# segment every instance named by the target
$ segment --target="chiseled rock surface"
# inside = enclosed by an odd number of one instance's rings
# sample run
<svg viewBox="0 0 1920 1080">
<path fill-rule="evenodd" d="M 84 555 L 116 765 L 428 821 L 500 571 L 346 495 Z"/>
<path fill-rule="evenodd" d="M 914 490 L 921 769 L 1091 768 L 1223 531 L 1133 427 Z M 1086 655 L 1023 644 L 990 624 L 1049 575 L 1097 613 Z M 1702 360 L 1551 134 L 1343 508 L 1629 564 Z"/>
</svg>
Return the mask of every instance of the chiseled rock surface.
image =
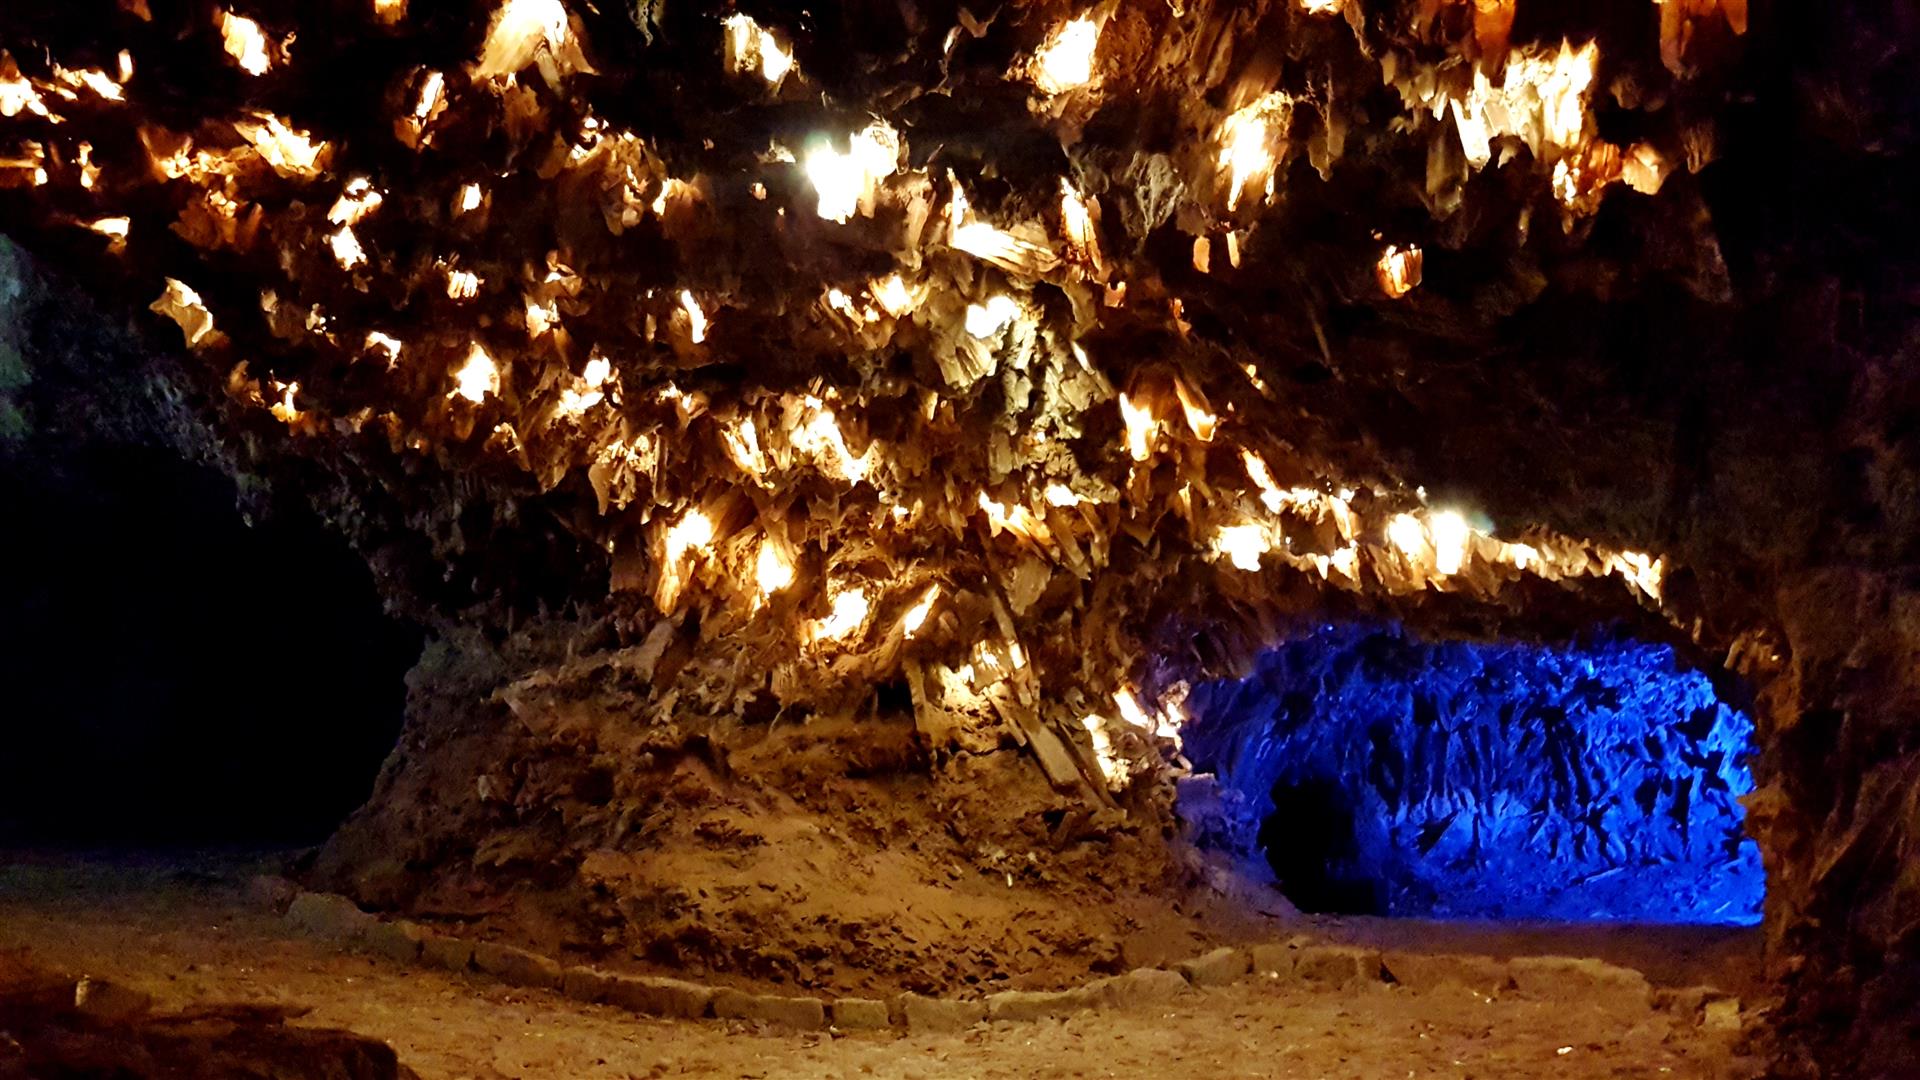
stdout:
<svg viewBox="0 0 1920 1080">
<path fill-rule="evenodd" d="M 819 1030 L 826 1026 L 826 1003 L 820 998 L 749 993 L 733 989 L 720 989 L 712 999 L 713 1014 L 718 1018 L 758 1021 L 804 1030 Z"/>
<path fill-rule="evenodd" d="M 1253 945 L 1249 951 L 1252 972 L 1258 976 L 1291 976 L 1300 950 L 1315 944 L 1314 940 L 1301 936 L 1296 936 L 1286 942 Z"/>
<path fill-rule="evenodd" d="M 986 1019 L 988 1007 L 986 1001 L 969 1001 L 932 998 L 907 992 L 895 998 L 895 1007 L 902 1024 L 911 1032 L 950 1032 L 964 1030 Z"/>
<path fill-rule="evenodd" d="M 1084 988 L 1057 992 L 1005 991 L 986 997 L 987 1018 L 992 1021 L 1032 1021 L 1069 1015 L 1090 1008 L 1091 996 Z"/>
<path fill-rule="evenodd" d="M 860 998 L 840 998 L 830 1004 L 830 1023 L 833 1028 L 848 1030 L 863 1030 L 884 1029 L 890 1026 L 889 1008 L 884 1000 Z"/>
<path fill-rule="evenodd" d="M 604 1001 L 640 1014 L 659 1017 L 693 1019 L 710 1015 L 717 993 L 713 987 L 667 977 L 632 975 L 609 975 L 605 982 Z"/>
<path fill-rule="evenodd" d="M 1337 987 L 1351 987 L 1381 982 L 1382 960 L 1379 950 L 1359 946 L 1313 945 L 1297 950 L 1292 971 L 1294 978 L 1301 982 Z"/>
<path fill-rule="evenodd" d="M 511 984 L 533 988 L 560 989 L 563 981 L 563 970 L 560 964 L 551 958 L 513 946 L 495 942 L 476 942 L 473 946 L 473 964 L 480 970 Z"/>
<path fill-rule="evenodd" d="M 588 1003 L 599 1003 L 606 1000 L 612 981 L 616 976 L 612 973 L 589 967 L 575 966 L 566 968 L 563 973 L 561 990 L 565 997 Z"/>
<path fill-rule="evenodd" d="M 1250 957 L 1246 951 L 1231 947 L 1220 947 L 1198 957 L 1177 964 L 1175 969 L 1195 987 L 1211 987 L 1228 985 L 1244 977 L 1250 971 Z"/>
<path fill-rule="evenodd" d="M 1086 986 L 1085 991 L 1101 1004 L 1121 1007 L 1163 1003 L 1191 990 L 1186 978 L 1176 971 L 1156 968 L 1138 968 L 1124 974 L 1094 981 Z"/>
</svg>

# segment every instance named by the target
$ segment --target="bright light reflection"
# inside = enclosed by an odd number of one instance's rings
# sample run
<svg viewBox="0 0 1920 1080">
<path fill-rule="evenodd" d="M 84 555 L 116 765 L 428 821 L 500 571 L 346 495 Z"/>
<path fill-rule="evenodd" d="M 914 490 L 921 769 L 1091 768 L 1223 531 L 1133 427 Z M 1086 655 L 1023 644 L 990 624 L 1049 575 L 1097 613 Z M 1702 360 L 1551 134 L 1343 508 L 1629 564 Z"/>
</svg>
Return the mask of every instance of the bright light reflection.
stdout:
<svg viewBox="0 0 1920 1080">
<path fill-rule="evenodd" d="M 1054 95 L 1084 85 L 1092 79 L 1094 54 L 1098 43 L 1101 27 L 1093 18 L 1084 16 L 1070 21 L 1057 28 L 1035 55 L 1032 68 L 1035 85 L 1044 93 Z"/>
</svg>

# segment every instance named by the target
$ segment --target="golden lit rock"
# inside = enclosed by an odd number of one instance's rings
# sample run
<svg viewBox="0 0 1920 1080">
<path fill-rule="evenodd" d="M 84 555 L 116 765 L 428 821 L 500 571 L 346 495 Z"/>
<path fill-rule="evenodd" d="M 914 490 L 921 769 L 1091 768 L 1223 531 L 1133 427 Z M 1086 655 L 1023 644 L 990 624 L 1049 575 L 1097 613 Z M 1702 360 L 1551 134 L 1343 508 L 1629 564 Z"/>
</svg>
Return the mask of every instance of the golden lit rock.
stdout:
<svg viewBox="0 0 1920 1080">
<path fill-rule="evenodd" d="M 273 62 L 268 51 L 268 40 L 256 21 L 221 10 L 218 18 L 225 51 L 242 70 L 253 76 L 263 76 L 271 69 Z"/>
<path fill-rule="evenodd" d="M 840 152 L 823 139 L 815 142 L 807 151 L 804 167 L 806 175 L 818 195 L 817 214 L 822 218 L 844 224 L 856 214 L 871 216 L 881 182 L 896 173 L 900 151 L 899 136 L 889 124 L 877 120 L 848 138 L 848 151 Z"/>
<path fill-rule="evenodd" d="M 175 279 L 167 278 L 164 294 L 151 305 L 151 310 L 167 316 L 181 328 L 188 346 L 200 345 L 214 330 L 214 320 L 198 293 L 194 289 Z"/>
<path fill-rule="evenodd" d="M 728 69 L 739 74 L 757 74 L 769 87 L 778 88 L 794 66 L 792 54 L 782 45 L 776 36 L 745 14 L 735 14 L 724 20 L 725 38 L 725 61 Z"/>
<path fill-rule="evenodd" d="M 498 367 L 487 351 L 478 344 L 474 343 L 461 367 L 453 373 L 455 387 L 450 396 L 456 396 L 475 404 L 483 403 L 489 395 L 498 394 L 500 387 L 500 376 Z"/>
<path fill-rule="evenodd" d="M 1091 17 L 1084 16 L 1069 21 L 1058 27 L 1036 53 L 1032 61 L 1031 72 L 1034 83 L 1044 94 L 1055 95 L 1086 85 L 1093 79 L 1093 62 L 1101 31 L 1100 23 Z"/>
<path fill-rule="evenodd" d="M 1218 166 L 1224 171 L 1227 193 L 1226 210 L 1233 213 L 1250 188 L 1258 189 L 1264 198 L 1272 198 L 1275 171 L 1278 161 L 1278 148 L 1287 138 L 1292 112 L 1293 101 L 1281 92 L 1271 92 L 1230 114 L 1219 128 Z"/>
<path fill-rule="evenodd" d="M 1383 293 L 1391 299 L 1397 299 L 1412 291 L 1423 280 L 1424 254 L 1418 246 L 1388 245 L 1376 264 L 1376 278 Z"/>
</svg>

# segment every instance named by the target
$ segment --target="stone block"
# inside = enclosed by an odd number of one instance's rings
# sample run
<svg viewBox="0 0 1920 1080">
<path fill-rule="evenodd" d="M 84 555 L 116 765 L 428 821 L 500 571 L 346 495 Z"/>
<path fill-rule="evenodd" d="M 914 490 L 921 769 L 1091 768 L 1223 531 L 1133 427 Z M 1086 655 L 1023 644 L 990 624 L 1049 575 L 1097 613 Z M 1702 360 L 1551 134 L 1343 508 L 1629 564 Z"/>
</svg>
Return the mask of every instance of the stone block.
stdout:
<svg viewBox="0 0 1920 1080">
<path fill-rule="evenodd" d="M 1457 986 L 1489 996 L 1508 988 L 1512 982 L 1507 963 L 1492 957 L 1454 954 L 1439 954 L 1393 951 L 1382 954 L 1383 965 L 1395 983 L 1415 992 L 1431 991 L 1446 986 Z"/>
<path fill-rule="evenodd" d="M 1258 976 L 1291 976 L 1298 953 L 1303 949 L 1318 943 L 1303 935 L 1297 935 L 1284 942 L 1255 945 L 1249 951 L 1252 972 Z"/>
<path fill-rule="evenodd" d="M 83 977 L 75 985 L 74 1007 L 81 1013 L 94 1019 L 109 1022 L 120 1022 L 141 1017 L 151 1010 L 154 999 L 146 993 L 105 980 Z"/>
<path fill-rule="evenodd" d="M 510 984 L 529 988 L 560 989 L 563 981 L 563 967 L 553 959 L 518 947 L 495 942 L 476 942 L 473 947 L 473 964 L 479 970 Z"/>
<path fill-rule="evenodd" d="M 643 1015 L 672 1018 L 696 1019 L 710 1015 L 717 991 L 712 987 L 667 977 L 625 975 L 610 975 L 607 979 L 604 1001 Z"/>
<path fill-rule="evenodd" d="M 992 1021 L 1022 1022 L 1067 1016 L 1090 1007 L 1090 995 L 1082 989 L 1058 992 L 1005 991 L 986 997 L 987 1018 Z"/>
<path fill-rule="evenodd" d="M 895 999 L 895 1008 L 904 1026 L 911 1032 L 952 1032 L 964 1030 L 984 1020 L 987 1015 L 987 1004 L 983 1001 L 967 1001 L 932 998 L 906 992 Z"/>
<path fill-rule="evenodd" d="M 1297 982 L 1332 988 L 1349 988 L 1381 982 L 1382 960 L 1379 950 L 1356 946 L 1312 945 L 1299 949 L 1295 954 L 1292 976 Z"/>
<path fill-rule="evenodd" d="M 841 998 L 832 1002 L 830 1009 L 831 1027 L 843 1030 L 870 1030 L 887 1028 L 890 1024 L 889 1010 L 886 1002 L 881 1000 L 857 998 Z"/>
<path fill-rule="evenodd" d="M 713 1013 L 717 1018 L 757 1021 L 803 1030 L 820 1030 L 826 1026 L 825 1002 L 819 998 L 753 994 L 733 989 L 719 989 L 712 1000 Z"/>
<path fill-rule="evenodd" d="M 1100 980 L 1088 986 L 1087 991 L 1096 998 L 1099 1004 L 1122 1008 L 1166 1003 L 1191 990 L 1186 978 L 1176 971 L 1156 968 L 1138 968 L 1125 974 Z"/>
<path fill-rule="evenodd" d="M 432 966 L 463 973 L 469 971 L 473 955 L 473 944 L 468 940 L 435 934 L 428 932 L 422 941 L 421 961 Z"/>
<path fill-rule="evenodd" d="M 1191 985 L 1198 987 L 1212 987 L 1229 985 L 1243 978 L 1250 969 L 1250 958 L 1246 951 L 1230 947 L 1221 947 L 1178 964 L 1174 967 Z"/>
<path fill-rule="evenodd" d="M 428 932 L 423 927 L 406 920 L 389 920 L 375 923 L 368 927 L 363 937 L 364 946 L 369 950 L 403 963 L 413 963 L 419 961 Z"/>
<path fill-rule="evenodd" d="M 600 1003 L 606 1000 L 614 975 L 591 967 L 575 966 L 566 968 L 563 973 L 561 989 L 564 996 L 574 1000 L 590 1003 Z"/>
<path fill-rule="evenodd" d="M 1653 1003 L 1652 987 L 1642 973 L 1594 959 L 1557 956 L 1515 957 L 1509 965 L 1515 987 L 1523 994 L 1540 1000 L 1592 1002 L 1609 1008 L 1650 1009 Z"/>
<path fill-rule="evenodd" d="M 292 924 L 315 936 L 336 940 L 351 940 L 363 937 L 367 930 L 378 923 L 377 917 L 363 911 L 348 898 L 331 894 L 304 892 L 293 898 L 287 909 L 286 918 Z"/>
</svg>

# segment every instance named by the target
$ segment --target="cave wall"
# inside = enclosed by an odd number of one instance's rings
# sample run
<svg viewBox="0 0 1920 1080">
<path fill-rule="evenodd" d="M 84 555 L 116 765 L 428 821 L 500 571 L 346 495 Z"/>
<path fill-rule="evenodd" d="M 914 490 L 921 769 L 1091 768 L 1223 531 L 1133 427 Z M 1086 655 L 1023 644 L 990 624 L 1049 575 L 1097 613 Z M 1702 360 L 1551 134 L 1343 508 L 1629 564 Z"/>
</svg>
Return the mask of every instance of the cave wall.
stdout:
<svg viewBox="0 0 1920 1080">
<path fill-rule="evenodd" d="M 1306 890 L 1319 890 L 1332 910 L 1480 918 L 1757 923 L 1765 885 L 1757 846 L 1745 835 L 1740 799 L 1751 792 L 1752 721 L 1720 701 L 1705 674 L 1679 669 L 1672 648 L 1608 639 L 1532 644 L 1416 641 L 1389 627 L 1328 628 L 1268 651 L 1247 678 L 1202 684 L 1188 701 L 1193 719 L 1183 732 L 1185 752 L 1196 768 L 1217 775 L 1220 801 L 1239 810 L 1216 841 L 1256 863 L 1269 861 L 1292 899 L 1309 907 Z"/>
<path fill-rule="evenodd" d="M 1 86 L 28 86 L 63 123 L 21 106 L 0 121 L 0 224 L 122 305 L 157 305 L 189 338 L 184 387 L 235 471 L 304 494 L 368 558 L 394 606 L 433 628 L 450 654 L 416 672 L 412 720 L 373 804 L 339 838 L 330 870 L 374 902 L 419 903 L 452 877 L 465 906 L 502 906 L 530 928 L 591 925 L 618 944 L 658 920 L 656 907 L 593 922 L 549 909 L 552 886 L 465 868 L 526 834 L 637 859 L 646 834 L 599 824 L 607 807 L 645 806 L 663 779 L 622 747 L 671 742 L 676 762 L 811 726 L 892 747 L 907 702 L 911 753 L 874 775 L 931 776 L 982 824 L 968 857 L 1060 858 L 1058 882 L 1097 874 L 1103 845 L 1138 845 L 1114 874 L 1147 883 L 1167 869 L 1164 771 L 1183 694 L 1327 615 L 1371 614 L 1527 636 L 1605 616 L 1654 623 L 1757 687 L 1760 753 L 1750 817 L 1766 858 L 1785 1067 L 1884 1072 L 1915 1055 L 1911 888 L 1900 860 L 1920 825 L 1898 782 L 1914 760 L 1900 619 L 1917 544 L 1912 287 L 1913 3 L 1459 4 L 1155 4 L 1113 7 L 1091 88 L 1036 96 L 1027 62 L 1077 6 L 1042 2 L 980 18 L 953 5 L 883 2 L 803 15 L 788 3 L 745 5 L 797 64 L 789 83 L 732 63 L 717 10 L 567 8 L 522 49 L 491 50 L 497 5 L 446 3 L 378 21 L 363 6 L 258 4 L 268 65 L 256 76 L 225 48 L 211 4 L 125 5 L 109 18 L 20 4 L 0 14 Z M 1504 134 L 1485 165 L 1466 155 L 1476 78 L 1600 43 L 1574 146 Z M 816 134 L 844 141 L 879 113 L 899 137 L 894 169 L 842 222 L 822 215 L 803 157 Z M 1269 127 L 1270 182 L 1239 183 L 1219 158 L 1228 120 L 1250 106 Z M 975 218 L 1012 236 L 988 259 L 962 246 L 960 191 Z M 1628 186 L 1622 161 L 1646 147 L 1672 168 L 1652 193 Z M 760 761 L 735 793 L 771 816 L 778 768 Z M 580 663 L 649 672 L 644 692 L 605 693 Z M 53 69 L 113 71 L 122 46 L 134 68 L 106 95 Z M 756 587 L 767 548 L 792 559 L 788 586 Z M 1467 540 L 1442 559 L 1443 508 L 1464 508 Z M 912 312 L 882 311 L 888 274 L 916 292 Z M 999 297 L 1015 316 L 985 335 L 965 329 Z M 1386 245 L 1422 251 L 1412 287 Z M 356 213 L 360 263 L 333 238 Z M 559 895 L 586 895 L 584 850 Z M 409 853 L 397 873 L 368 837 Z M 1063 181 L 1091 222 L 1067 217 Z M 764 464 L 740 442 L 754 420 Z"/>
<path fill-rule="evenodd" d="M 294 491 L 273 491 L 243 471 L 195 406 L 179 359 L 142 342 L 124 313 L 114 314 L 4 238 L 0 243 L 0 551 L 7 587 L 0 591 L 0 685 L 7 686 L 9 752 L 0 758 L 0 842 L 24 845 L 315 844 L 364 800 L 401 724 L 401 675 L 420 652 L 417 632 L 388 620 L 368 568 Z"/>
</svg>

